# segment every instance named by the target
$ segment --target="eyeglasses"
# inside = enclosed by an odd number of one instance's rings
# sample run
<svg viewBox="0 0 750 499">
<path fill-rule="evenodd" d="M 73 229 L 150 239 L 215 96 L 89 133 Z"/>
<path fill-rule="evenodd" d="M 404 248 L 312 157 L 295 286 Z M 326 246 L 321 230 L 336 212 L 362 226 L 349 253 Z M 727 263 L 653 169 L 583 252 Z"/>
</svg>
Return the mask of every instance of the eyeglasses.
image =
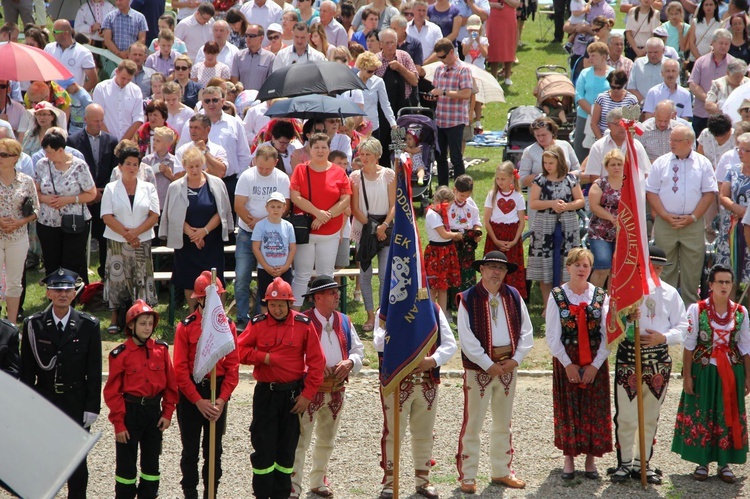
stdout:
<svg viewBox="0 0 750 499">
<path fill-rule="evenodd" d="M 267 37 L 269 41 L 274 41 L 279 39 L 281 35 L 270 35 Z"/>
<path fill-rule="evenodd" d="M 69 32 L 66 30 L 52 30 L 53 34 L 61 34 Z"/>
<path fill-rule="evenodd" d="M 207 99 L 203 99 L 203 103 L 207 105 L 210 104 L 216 104 L 220 102 L 220 99 L 218 98 L 205 98 Z"/>
<path fill-rule="evenodd" d="M 249 38 L 252 39 L 263 36 L 264 35 L 256 34 L 245 34 L 245 38 Z"/>
<path fill-rule="evenodd" d="M 177 71 L 185 71 L 191 69 L 187 66 L 176 66 L 173 68 Z"/>
<path fill-rule="evenodd" d="M 5 152 L 0 152 L 0 158 L 5 159 L 11 157 L 15 157 L 19 155 L 17 154 L 13 154 Z"/>
<path fill-rule="evenodd" d="M 622 90 L 624 87 L 624 85 L 610 85 L 610 89 L 613 90 Z"/>
</svg>

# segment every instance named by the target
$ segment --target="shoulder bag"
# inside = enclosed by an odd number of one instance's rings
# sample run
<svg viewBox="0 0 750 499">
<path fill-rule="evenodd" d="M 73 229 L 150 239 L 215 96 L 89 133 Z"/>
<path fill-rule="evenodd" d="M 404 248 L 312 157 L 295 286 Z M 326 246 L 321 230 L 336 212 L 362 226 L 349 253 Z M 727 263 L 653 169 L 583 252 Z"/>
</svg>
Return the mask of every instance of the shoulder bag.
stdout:
<svg viewBox="0 0 750 499">
<path fill-rule="evenodd" d="M 84 216 L 84 211 L 83 204 L 81 204 L 81 214 L 62 214 L 61 219 L 61 229 L 63 233 L 70 234 L 80 234 L 84 232 L 88 229 Z M 53 179 L 53 175 L 50 163 L 48 159 L 48 167 L 50 175 L 50 180 L 52 184 L 55 195 L 58 195 Z"/>
<path fill-rule="evenodd" d="M 294 207 L 293 206 L 287 219 L 292 225 L 294 229 L 296 244 L 308 244 L 309 240 L 312 223 L 314 218 L 311 214 L 304 212 L 296 215 L 293 211 Z M 312 204 L 312 193 L 310 175 L 310 168 L 307 164 L 307 179 L 309 196 L 309 200 Z"/>
</svg>

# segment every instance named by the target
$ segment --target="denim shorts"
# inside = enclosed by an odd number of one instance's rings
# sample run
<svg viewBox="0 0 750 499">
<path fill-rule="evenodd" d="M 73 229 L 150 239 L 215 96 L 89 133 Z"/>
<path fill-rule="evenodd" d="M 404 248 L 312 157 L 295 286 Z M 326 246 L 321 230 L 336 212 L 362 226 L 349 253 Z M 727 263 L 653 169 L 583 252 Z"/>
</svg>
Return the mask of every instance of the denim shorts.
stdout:
<svg viewBox="0 0 750 499">
<path fill-rule="evenodd" d="M 594 256 L 594 261 L 593 270 L 609 270 L 612 266 L 612 260 L 615 247 L 615 242 L 610 242 L 598 239 L 589 239 L 589 247 Z"/>
</svg>

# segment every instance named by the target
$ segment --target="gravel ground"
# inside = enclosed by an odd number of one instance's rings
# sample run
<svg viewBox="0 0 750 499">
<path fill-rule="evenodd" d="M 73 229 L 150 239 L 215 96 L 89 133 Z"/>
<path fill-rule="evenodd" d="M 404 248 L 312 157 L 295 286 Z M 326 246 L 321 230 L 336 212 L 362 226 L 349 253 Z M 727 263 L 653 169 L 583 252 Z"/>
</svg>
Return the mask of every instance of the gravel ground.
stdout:
<svg viewBox="0 0 750 499">
<path fill-rule="evenodd" d="M 669 451 L 681 386 L 680 379 L 673 379 L 663 409 L 653 464 L 664 471 L 664 484 L 641 491 L 639 481 L 613 485 L 606 477 L 599 481 L 586 480 L 581 476 L 570 482 L 561 481 L 562 454 L 553 445 L 551 376 L 522 375 L 518 381 L 513 421 L 515 454 L 514 465 L 517 475 L 527 481 L 527 488 L 519 491 L 489 485 L 488 433 L 489 415 L 484 427 L 482 453 L 480 461 L 478 497 L 536 497 L 540 498 L 600 496 L 605 497 L 666 497 L 670 498 L 707 497 L 750 497 L 750 492 L 743 486 L 750 467 L 737 465 L 733 469 L 740 480 L 734 485 L 725 484 L 714 476 L 704 483 L 698 483 L 689 477 L 695 466 Z M 380 435 L 382 420 L 376 374 L 369 372 L 355 377 L 347 388 L 347 402 L 329 471 L 332 487 L 338 498 L 375 498 L 379 495 L 382 473 L 379 467 Z M 230 404 L 227 434 L 224 439 L 223 474 L 219 497 L 252 498 L 249 430 L 253 385 L 248 375 L 244 374 Z M 458 488 L 454 457 L 461 423 L 463 400 L 460 377 L 454 372 L 444 380 L 440 389 L 434 453 L 437 464 L 430 475 L 442 497 L 465 497 Z M 89 498 L 113 497 L 115 460 L 113 426 L 108 422 L 106 406 L 93 428 L 103 434 L 88 459 L 90 473 Z M 181 498 L 179 460 L 181 447 L 175 418 L 166 433 L 161 461 L 161 497 Z M 402 449 L 401 497 L 421 497 L 414 494 L 408 433 Z M 598 470 L 604 476 L 608 467 L 616 463 L 615 452 L 598 461 Z M 582 456 L 576 464 L 583 467 Z M 715 464 L 711 469 L 712 476 L 716 472 Z"/>
</svg>

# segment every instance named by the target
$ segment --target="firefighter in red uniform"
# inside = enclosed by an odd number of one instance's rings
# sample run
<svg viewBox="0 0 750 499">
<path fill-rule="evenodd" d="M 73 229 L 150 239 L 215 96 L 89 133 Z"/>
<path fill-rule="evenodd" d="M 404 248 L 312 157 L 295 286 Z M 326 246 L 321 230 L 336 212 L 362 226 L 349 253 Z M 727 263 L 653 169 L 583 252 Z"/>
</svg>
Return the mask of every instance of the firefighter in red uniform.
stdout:
<svg viewBox="0 0 750 499">
<path fill-rule="evenodd" d="M 104 399 L 110 410 L 109 418 L 114 426 L 116 445 L 116 481 L 115 488 L 116 498 L 157 498 L 160 478 L 159 469 L 159 460 L 162 444 L 162 432 L 169 428 L 178 398 L 176 379 L 166 341 L 151 339 L 159 318 L 155 310 L 139 298 L 126 314 L 126 333 L 129 337 L 125 342 L 110 352 L 109 363 L 109 376 L 104 389 Z M 140 483 L 136 487 L 136 464 L 139 443 L 141 451 L 141 464 Z"/>
<path fill-rule="evenodd" d="M 182 475 L 181 485 L 186 499 L 198 499 L 197 487 L 199 482 L 198 463 L 202 431 L 203 463 L 202 474 L 204 489 L 204 499 L 208 495 L 209 421 L 216 421 L 215 488 L 217 492 L 222 472 L 221 463 L 222 439 L 226 426 L 227 403 L 239 380 L 239 361 L 236 349 L 218 361 L 216 365 L 217 385 L 217 396 L 215 406 L 210 403 L 210 376 L 206 376 L 201 383 L 196 384 L 192 376 L 198 340 L 201 334 L 202 312 L 205 301 L 206 289 L 211 284 L 211 271 L 204 271 L 195 281 L 192 297 L 197 299 L 195 311 L 180 323 L 177 328 L 174 341 L 174 365 L 180 396 L 180 402 L 177 409 L 177 416 L 183 449 L 180 464 Z M 216 284 L 218 293 L 223 294 L 225 290 L 217 277 Z M 236 337 L 235 324 L 230 320 L 229 324 L 232 334 Z"/>
<path fill-rule="evenodd" d="M 239 354 L 241 363 L 254 365 L 253 377 L 257 381 L 253 397 L 253 415 L 250 428 L 252 445 L 255 451 L 250 455 L 253 468 L 253 492 L 256 497 L 262 499 L 287 499 L 292 491 L 291 478 L 300 431 L 299 416 L 304 413 L 315 396 L 323 379 L 325 360 L 319 339 L 309 317 L 290 309 L 295 299 L 290 285 L 278 276 L 267 288 L 265 297 L 268 307 L 268 313 L 255 316 L 239 340 Z"/>
</svg>

